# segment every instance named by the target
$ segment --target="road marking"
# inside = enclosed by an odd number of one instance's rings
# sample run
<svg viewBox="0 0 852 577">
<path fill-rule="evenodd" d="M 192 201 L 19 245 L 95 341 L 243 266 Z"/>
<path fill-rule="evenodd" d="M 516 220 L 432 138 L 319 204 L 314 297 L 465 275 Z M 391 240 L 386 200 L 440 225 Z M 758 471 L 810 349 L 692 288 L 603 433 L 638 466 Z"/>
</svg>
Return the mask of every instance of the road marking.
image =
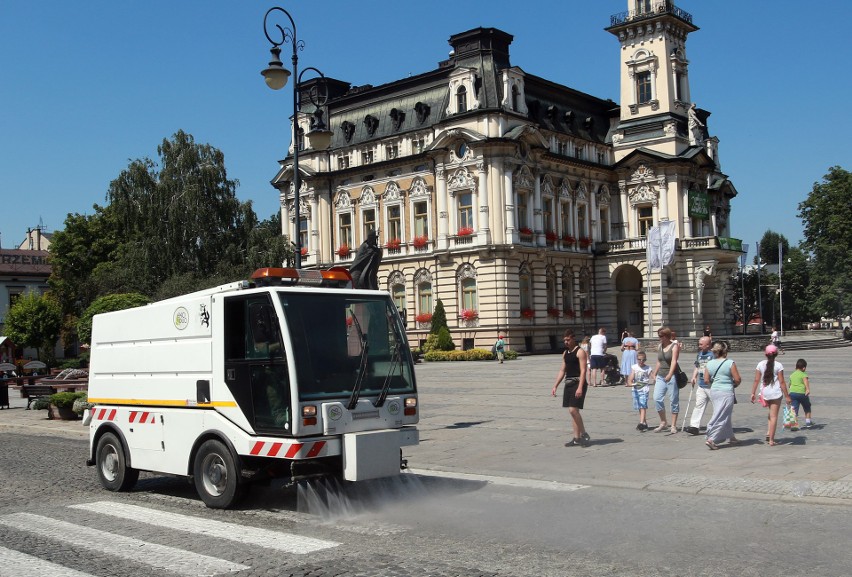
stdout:
<svg viewBox="0 0 852 577">
<path fill-rule="evenodd" d="M 553 481 L 543 481 L 539 480 L 504 477 L 452 472 L 433 470 L 425 470 L 411 469 L 410 472 L 420 476 L 429 476 L 462 480 L 486 482 L 490 484 L 501 486 L 506 486 L 565 492 L 574 491 L 591 487 L 588 485 L 570 484 Z"/>
<path fill-rule="evenodd" d="M 243 544 L 252 545 L 294 554 L 305 554 L 338 546 L 339 543 L 248 526 L 157 510 L 139 506 L 114 502 L 103 501 L 85 504 L 71 505 L 70 507 L 143 523 L 201 535 L 225 539 Z"/>
<path fill-rule="evenodd" d="M 98 553 L 111 555 L 190 577 L 201 577 L 245 570 L 248 566 L 167 546 L 145 542 L 141 540 L 66 522 L 28 513 L 16 513 L 0 517 L 0 524 L 22 531 L 35 534 Z M 22 574 L 39 574 L 26 572 Z"/>
<path fill-rule="evenodd" d="M 78 571 L 26 554 L 0 546 L 0 558 L 2 558 L 2 563 L 0 563 L 0 577 L 19 577 L 23 575 L 49 575 L 52 577 L 93 577 L 91 574 Z"/>
</svg>

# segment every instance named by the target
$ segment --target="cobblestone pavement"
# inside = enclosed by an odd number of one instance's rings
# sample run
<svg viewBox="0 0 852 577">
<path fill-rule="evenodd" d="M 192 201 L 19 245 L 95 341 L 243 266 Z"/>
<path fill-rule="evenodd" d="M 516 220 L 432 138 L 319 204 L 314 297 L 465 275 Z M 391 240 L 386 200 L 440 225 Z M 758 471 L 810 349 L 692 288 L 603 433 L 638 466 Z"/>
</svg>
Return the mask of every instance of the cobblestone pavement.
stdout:
<svg viewBox="0 0 852 577">
<path fill-rule="evenodd" d="M 98 486 L 94 470 L 84 465 L 86 430 L 78 423 L 47 421 L 43 412 L 14 408 L 0 413 L 0 576 L 49 574 L 64 577 L 129 577 L 137 574 L 271 576 L 459 575 L 468 576 L 705 576 L 731 574 L 750 576 L 793 572 L 824 576 L 846 575 L 852 560 L 841 537 L 849 529 L 845 507 L 827 506 L 852 504 L 852 443 L 844 369 L 849 349 L 806 352 L 813 384 L 815 429 L 779 434 L 782 444 L 771 448 L 763 443 L 766 412 L 747 402 L 749 380 L 739 391 L 734 421 L 743 444 L 710 453 L 699 437 L 637 432 L 628 388 L 592 389 L 584 413 L 593 442 L 589 448 L 565 448 L 568 415 L 549 393 L 558 367 L 559 356 L 530 357 L 508 363 L 418 364 L 417 375 L 421 393 L 421 444 L 406 455 L 418 474 L 404 475 L 400 483 L 379 484 L 361 494 L 322 493 L 313 501 L 310 492 L 258 488 L 241 508 L 230 512 L 205 509 L 186 480 L 145 474 L 132 493 L 108 493 Z M 767 530 L 780 535 L 794 526 L 803 549 L 793 558 L 765 544 Z M 734 358 L 747 376 L 760 357 L 741 353 Z M 306 553 L 295 553 L 289 548 L 321 545 Z M 789 354 L 780 360 L 788 365 L 796 358 Z M 686 389 L 680 403 L 686 413 Z"/>
<path fill-rule="evenodd" d="M 668 491 L 716 492 L 746 497 L 777 496 L 792 500 L 852 505 L 852 397 L 848 387 L 850 347 L 796 352 L 778 357 L 789 376 L 799 356 L 808 360 L 815 427 L 794 432 L 778 429 L 776 448 L 765 444 L 767 410 L 748 402 L 756 364 L 764 357 L 758 353 L 738 353 L 732 356 L 745 380 L 737 390 L 738 403 L 734 410 L 734 426 L 741 445 L 711 452 L 704 445 L 704 435 L 639 432 L 635 429 L 638 418 L 633 410 L 630 391 L 624 387 L 591 388 L 582 414 L 593 441 L 589 448 L 563 448 L 570 436 L 567 410 L 561 407 L 561 386 L 557 398 L 549 396 L 561 358 L 557 355 L 532 356 L 505 363 L 429 363 L 418 365 L 417 375 L 422 409 L 420 446 L 410 450 L 409 461 L 414 468 L 464 472 L 602 486 Z M 680 392 L 681 417 L 688 415 L 689 386 Z M 647 422 L 653 429 L 659 421 L 651 400 Z M 694 360 L 695 352 L 683 351 L 684 363 Z M 708 422 L 712 412 L 708 407 L 701 424 Z"/>
</svg>

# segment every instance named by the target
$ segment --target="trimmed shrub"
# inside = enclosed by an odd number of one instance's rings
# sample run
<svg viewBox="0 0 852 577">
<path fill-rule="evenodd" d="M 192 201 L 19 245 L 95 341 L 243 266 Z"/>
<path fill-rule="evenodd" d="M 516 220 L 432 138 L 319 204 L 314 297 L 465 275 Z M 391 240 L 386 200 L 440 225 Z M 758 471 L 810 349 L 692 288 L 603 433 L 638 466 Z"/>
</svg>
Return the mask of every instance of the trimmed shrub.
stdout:
<svg viewBox="0 0 852 577">
<path fill-rule="evenodd" d="M 466 351 L 432 351 L 425 354 L 424 359 L 429 362 L 444 361 L 474 361 L 491 360 L 492 356 L 490 351 L 485 349 L 471 349 Z"/>
<path fill-rule="evenodd" d="M 95 406 L 87 401 L 87 393 L 83 393 L 77 393 L 84 395 L 77 398 L 74 402 L 72 408 L 73 412 L 79 416 L 81 416 L 85 410 Z"/>
<path fill-rule="evenodd" d="M 437 349 L 443 351 L 451 351 L 455 349 L 455 344 L 450 333 L 448 328 L 444 325 L 437 334 Z"/>
<path fill-rule="evenodd" d="M 58 392 L 48 396 L 50 404 L 60 408 L 72 408 L 76 400 L 82 398 L 87 398 L 87 392 Z"/>
<path fill-rule="evenodd" d="M 441 328 L 445 328 L 448 329 L 446 314 L 442 300 L 438 299 L 434 310 L 432 314 L 430 334 L 438 334 Z"/>
</svg>

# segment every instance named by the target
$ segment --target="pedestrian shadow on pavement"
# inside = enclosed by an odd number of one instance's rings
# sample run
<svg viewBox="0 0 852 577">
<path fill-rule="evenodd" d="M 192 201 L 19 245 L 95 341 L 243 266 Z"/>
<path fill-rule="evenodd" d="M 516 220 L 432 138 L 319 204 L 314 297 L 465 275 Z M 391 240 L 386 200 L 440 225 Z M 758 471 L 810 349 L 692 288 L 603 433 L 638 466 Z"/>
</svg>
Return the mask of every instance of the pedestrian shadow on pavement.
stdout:
<svg viewBox="0 0 852 577">
<path fill-rule="evenodd" d="M 603 439 L 593 439 L 589 441 L 590 446 L 606 445 L 610 444 L 621 443 L 625 442 L 623 438 L 605 438 Z"/>
<path fill-rule="evenodd" d="M 485 421 L 465 422 L 458 422 L 447 426 L 443 428 L 447 429 L 463 429 L 491 422 L 489 419 Z"/>
</svg>

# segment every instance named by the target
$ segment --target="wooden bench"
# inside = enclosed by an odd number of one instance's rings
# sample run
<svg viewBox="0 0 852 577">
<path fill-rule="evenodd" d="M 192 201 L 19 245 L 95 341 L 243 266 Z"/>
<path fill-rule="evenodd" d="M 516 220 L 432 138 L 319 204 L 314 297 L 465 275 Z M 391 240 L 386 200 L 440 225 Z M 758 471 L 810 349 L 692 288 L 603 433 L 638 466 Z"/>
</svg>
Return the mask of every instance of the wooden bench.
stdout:
<svg viewBox="0 0 852 577">
<path fill-rule="evenodd" d="M 40 385 L 26 385 L 21 388 L 24 397 L 28 399 L 28 401 L 26 409 L 29 411 L 31 403 L 37 399 L 51 395 L 56 392 L 54 388 L 50 386 Z"/>
</svg>

